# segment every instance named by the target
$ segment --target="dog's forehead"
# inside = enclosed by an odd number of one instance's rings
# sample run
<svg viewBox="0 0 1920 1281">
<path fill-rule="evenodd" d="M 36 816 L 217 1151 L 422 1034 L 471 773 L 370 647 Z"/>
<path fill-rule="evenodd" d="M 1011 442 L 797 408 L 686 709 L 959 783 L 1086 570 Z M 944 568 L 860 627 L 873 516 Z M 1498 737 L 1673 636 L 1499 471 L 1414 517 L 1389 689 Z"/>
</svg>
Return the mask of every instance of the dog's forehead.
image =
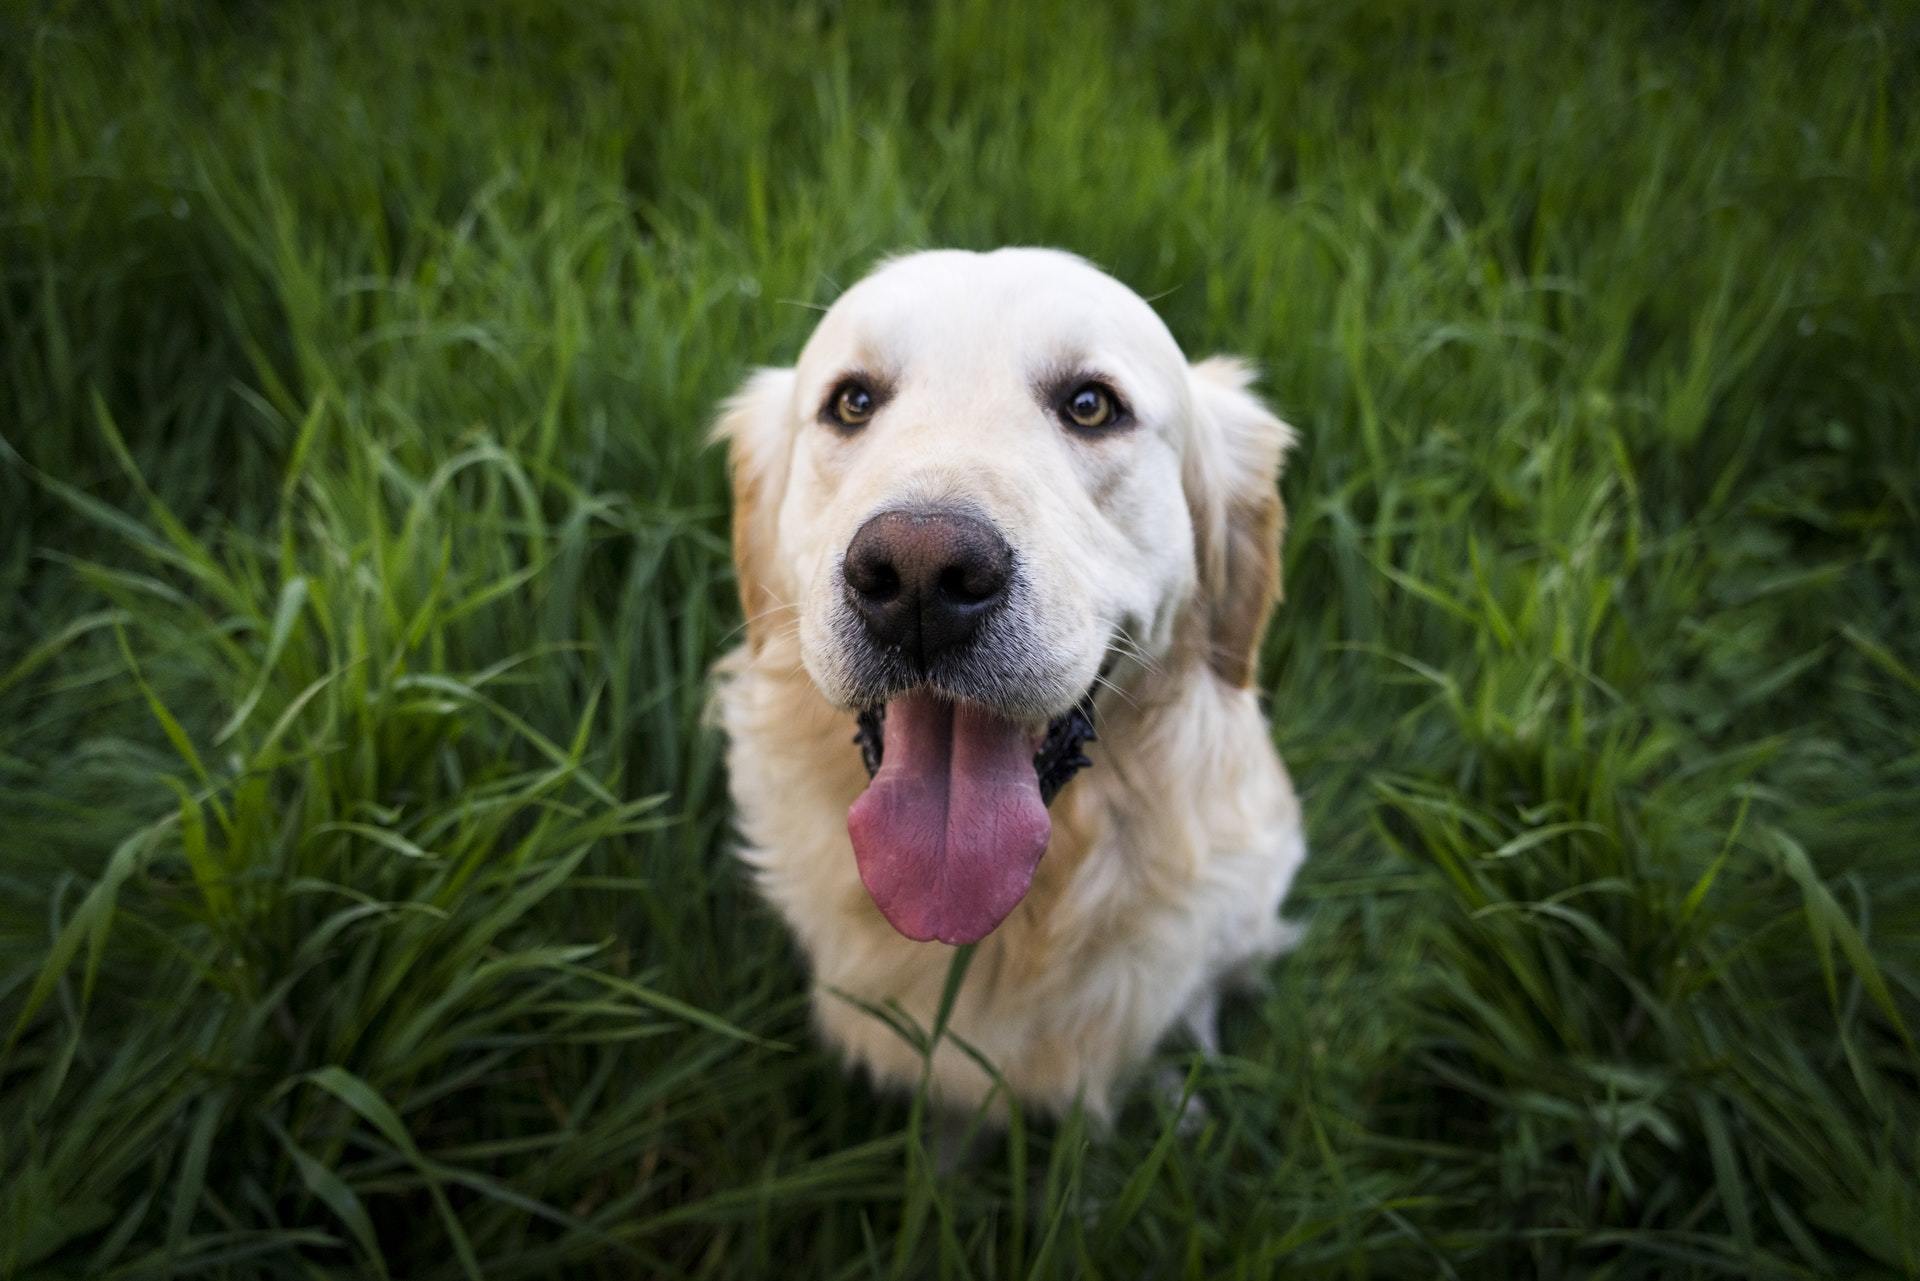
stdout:
<svg viewBox="0 0 1920 1281">
<path fill-rule="evenodd" d="M 1114 361 L 1171 371 L 1185 364 L 1177 344 L 1157 314 L 1136 292 L 1084 261 L 1057 250 L 1005 249 L 987 253 L 948 250 L 923 252 L 889 261 L 847 291 L 827 312 L 801 356 L 802 365 L 826 362 L 871 368 L 874 372 L 905 376 L 924 364 L 970 364 L 973 357 L 1016 369 Z"/>
</svg>

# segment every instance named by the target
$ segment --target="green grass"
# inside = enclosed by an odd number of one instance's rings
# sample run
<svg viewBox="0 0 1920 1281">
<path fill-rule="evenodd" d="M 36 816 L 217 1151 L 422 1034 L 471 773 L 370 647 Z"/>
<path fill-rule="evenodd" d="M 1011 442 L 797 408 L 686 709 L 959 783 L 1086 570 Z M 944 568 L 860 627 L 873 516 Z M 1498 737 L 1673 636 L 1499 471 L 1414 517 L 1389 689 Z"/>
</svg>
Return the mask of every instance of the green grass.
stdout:
<svg viewBox="0 0 1920 1281">
<path fill-rule="evenodd" d="M 0 1276 L 1891 1277 L 1920 1275 L 1920 27 L 1911 5 L 1320 3 L 711 6 L 709 4 L 10 4 L 0 32 Z M 706 665 L 736 638 L 720 457 L 701 443 L 711 409 L 751 364 L 789 361 L 821 305 L 887 250 L 1011 241 L 1077 249 L 1153 298 L 1186 349 L 1250 354 L 1304 442 L 1288 473 L 1287 595 L 1263 663 L 1278 741 L 1303 791 L 1313 854 L 1292 901 L 1309 932 L 1261 997 L 1230 1008 L 1222 1061 L 1166 1051 L 1211 1109 L 1195 1137 L 1141 1093 L 1111 1135 L 1028 1117 L 959 1173 L 936 1174 L 920 1111 L 846 1078 L 808 1031 L 799 958 L 731 860 L 719 744 L 703 719 Z"/>
</svg>

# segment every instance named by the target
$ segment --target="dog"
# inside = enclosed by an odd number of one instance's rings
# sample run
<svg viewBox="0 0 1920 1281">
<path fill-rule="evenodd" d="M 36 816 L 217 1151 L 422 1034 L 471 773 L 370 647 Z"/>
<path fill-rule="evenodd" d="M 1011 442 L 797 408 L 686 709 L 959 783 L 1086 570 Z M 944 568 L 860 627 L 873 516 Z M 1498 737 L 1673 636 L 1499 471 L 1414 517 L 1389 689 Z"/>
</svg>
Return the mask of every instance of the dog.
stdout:
<svg viewBox="0 0 1920 1281">
<path fill-rule="evenodd" d="M 1258 649 L 1277 595 L 1284 515 L 1275 480 L 1294 433 L 1252 393 L 1249 365 L 1223 357 L 1192 364 L 1143 298 L 1080 258 L 1053 249 L 1009 248 L 987 253 L 929 250 L 887 260 L 827 309 L 792 369 L 759 369 L 723 407 L 713 434 L 728 447 L 734 560 L 745 618 L 744 641 L 716 665 L 715 697 L 746 864 L 810 962 L 814 1014 L 822 1034 L 884 1089 L 921 1081 L 950 1109 L 1005 1109 L 989 1064 L 1025 1109 L 1108 1118 L 1128 1076 L 1178 1024 L 1212 1054 L 1218 999 L 1295 941 L 1278 909 L 1305 854 L 1299 806 L 1253 686 Z M 891 1008 L 932 1029 L 957 945 L 979 945 L 930 1058 L 872 1011 Z"/>
</svg>

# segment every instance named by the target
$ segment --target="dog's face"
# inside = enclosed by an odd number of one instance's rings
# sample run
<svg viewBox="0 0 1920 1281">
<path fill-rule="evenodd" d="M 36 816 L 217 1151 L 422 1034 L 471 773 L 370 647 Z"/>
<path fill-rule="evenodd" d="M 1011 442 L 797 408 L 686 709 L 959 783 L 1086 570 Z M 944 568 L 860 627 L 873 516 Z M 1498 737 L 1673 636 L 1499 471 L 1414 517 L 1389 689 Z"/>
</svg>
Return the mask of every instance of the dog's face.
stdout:
<svg viewBox="0 0 1920 1281">
<path fill-rule="evenodd" d="M 1245 373 L 1224 361 L 1191 368 L 1153 309 L 1127 288 L 1069 254 L 1020 248 L 983 255 L 945 250 L 895 259 L 852 288 L 826 313 L 792 371 L 762 371 L 732 403 L 720 427 L 733 446 L 736 559 L 754 648 L 792 627 L 807 675 L 833 705 L 871 713 L 879 772 L 849 816 L 862 874 L 881 909 L 908 936 L 968 942 L 991 930 L 1023 894 L 1048 835 L 1036 753 L 1102 680 L 1136 664 L 1159 668 L 1190 652 L 1197 676 L 1245 684 L 1275 586 L 1279 510 L 1272 479 L 1288 431 L 1244 391 Z"/>
</svg>

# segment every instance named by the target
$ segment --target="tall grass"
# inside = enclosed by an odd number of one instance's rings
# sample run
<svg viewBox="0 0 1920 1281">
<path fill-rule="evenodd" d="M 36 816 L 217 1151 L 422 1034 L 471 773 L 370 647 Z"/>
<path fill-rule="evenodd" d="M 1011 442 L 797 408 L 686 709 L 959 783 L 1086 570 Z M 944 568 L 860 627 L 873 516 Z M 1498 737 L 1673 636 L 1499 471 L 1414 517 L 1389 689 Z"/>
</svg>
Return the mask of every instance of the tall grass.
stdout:
<svg viewBox="0 0 1920 1281">
<path fill-rule="evenodd" d="M 1915 1276 L 1920 1266 L 1920 251 L 1919 24 L 1906 5 L 1020 4 L 209 6 L 15 4 L 0 23 L 0 1276 Z M 703 719 L 705 666 L 735 638 L 720 459 L 700 445 L 707 415 L 751 364 L 790 360 L 819 307 L 888 250 L 1010 241 L 1075 248 L 1153 298 L 1188 351 L 1250 354 L 1305 442 L 1288 475 L 1287 596 L 1264 663 L 1278 741 L 1303 789 L 1314 853 L 1294 899 L 1307 942 L 1229 1016 L 1224 1059 L 1165 1052 L 1209 1110 L 1196 1134 L 1144 1092 L 1109 1135 L 1023 1118 L 956 1171 L 934 1161 L 923 1111 L 846 1077 L 807 1029 L 800 961 L 732 864 L 717 741 Z"/>
</svg>

